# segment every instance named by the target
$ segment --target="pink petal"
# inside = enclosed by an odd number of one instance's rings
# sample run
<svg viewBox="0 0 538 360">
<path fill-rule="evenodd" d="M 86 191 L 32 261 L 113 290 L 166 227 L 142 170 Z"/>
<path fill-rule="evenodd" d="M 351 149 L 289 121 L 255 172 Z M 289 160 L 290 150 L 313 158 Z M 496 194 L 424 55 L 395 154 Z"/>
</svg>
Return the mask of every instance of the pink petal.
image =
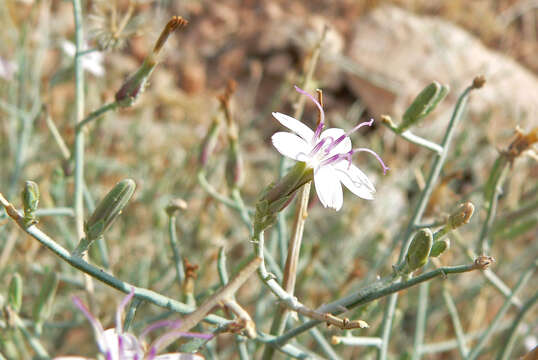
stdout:
<svg viewBox="0 0 538 360">
<path fill-rule="evenodd" d="M 308 155 L 311 149 L 311 145 L 310 147 L 305 140 L 294 134 L 286 132 L 278 132 L 273 135 L 271 139 L 274 147 L 283 155 L 287 157 L 291 158 L 295 160 L 304 161 L 306 156 Z"/>
<path fill-rule="evenodd" d="M 310 128 L 301 122 L 290 116 L 277 112 L 273 112 L 272 114 L 274 118 L 278 120 L 281 124 L 294 132 L 305 140 L 310 143 L 313 139 L 314 133 Z"/>
<path fill-rule="evenodd" d="M 343 204 L 343 195 L 341 183 L 334 169 L 330 166 L 321 166 L 314 172 L 314 181 L 317 195 L 323 206 L 335 209 L 336 211 L 340 210 Z"/>
</svg>

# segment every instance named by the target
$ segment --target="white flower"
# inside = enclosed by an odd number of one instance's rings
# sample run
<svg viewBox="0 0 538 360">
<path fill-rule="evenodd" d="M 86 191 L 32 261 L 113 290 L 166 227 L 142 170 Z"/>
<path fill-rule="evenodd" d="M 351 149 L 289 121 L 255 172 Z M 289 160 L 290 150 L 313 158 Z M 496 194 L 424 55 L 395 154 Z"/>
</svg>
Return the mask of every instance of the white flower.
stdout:
<svg viewBox="0 0 538 360">
<path fill-rule="evenodd" d="M 105 356 L 106 360 L 203 360 L 204 358 L 200 355 L 188 353 L 172 353 L 157 355 L 157 352 L 161 345 L 172 338 L 176 339 L 180 337 L 195 337 L 205 339 L 211 339 L 214 335 L 174 331 L 180 325 L 180 321 L 171 321 L 167 320 L 159 321 L 148 326 L 141 334 L 138 338 L 134 335 L 122 330 L 122 314 L 124 309 L 127 304 L 134 296 L 134 288 L 122 301 L 117 310 L 116 315 L 116 327 L 104 330 L 99 320 L 94 317 L 78 297 L 74 297 L 73 301 L 89 321 L 94 329 L 97 344 L 100 352 Z M 161 327 L 167 327 L 171 330 L 155 340 L 154 344 L 146 352 L 143 339 L 150 332 Z M 58 357 L 54 360 L 87 360 L 86 358 L 74 356 Z"/>
<path fill-rule="evenodd" d="M 100 77 L 104 75 L 105 71 L 103 64 L 104 57 L 102 52 L 98 51 L 91 51 L 82 55 L 81 54 L 82 61 L 81 59 L 82 66 L 84 69 L 95 76 Z M 61 46 L 64 53 L 70 57 L 74 57 L 76 53 L 76 48 L 75 44 L 66 40 L 61 42 Z"/>
<path fill-rule="evenodd" d="M 320 114 L 320 121 L 315 132 L 301 122 L 290 116 L 276 112 L 272 114 L 281 124 L 294 132 L 277 132 L 272 137 L 272 142 L 275 148 L 283 155 L 295 160 L 304 162 L 314 170 L 314 184 L 319 199 L 323 206 L 335 209 L 337 211 L 341 209 L 343 202 L 342 184 L 358 197 L 365 199 L 372 200 L 375 189 L 368 177 L 357 167 L 351 163 L 351 158 L 354 153 L 361 152 L 367 152 L 375 156 L 382 166 L 385 173 L 388 168 L 374 151 L 364 148 L 357 148 L 353 149 L 349 135 L 363 126 L 372 126 L 373 120 L 361 123 L 346 133 L 343 129 L 332 128 L 322 131 L 324 126 L 324 114 L 322 106 L 309 94 L 296 86 L 297 91 L 309 97 L 318 107 Z"/>
</svg>

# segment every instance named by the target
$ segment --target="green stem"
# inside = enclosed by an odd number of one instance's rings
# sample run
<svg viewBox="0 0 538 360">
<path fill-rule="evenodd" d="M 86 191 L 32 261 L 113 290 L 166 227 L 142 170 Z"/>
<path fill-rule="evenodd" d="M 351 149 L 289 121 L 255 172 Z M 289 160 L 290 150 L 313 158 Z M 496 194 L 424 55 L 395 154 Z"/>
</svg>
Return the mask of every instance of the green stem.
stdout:
<svg viewBox="0 0 538 360">
<path fill-rule="evenodd" d="M 129 329 L 133 319 L 139 306 L 142 302 L 143 301 L 137 298 L 135 298 L 130 302 L 129 306 L 124 322 L 123 329 L 126 333 Z"/>
<path fill-rule="evenodd" d="M 450 316 L 451 317 L 458 344 L 458 347 L 461 357 L 465 359 L 469 352 L 469 351 L 466 345 L 465 335 L 457 310 L 455 303 L 446 286 L 446 284 L 443 284 L 443 290 L 442 294 Z"/>
<path fill-rule="evenodd" d="M 89 114 L 89 115 L 77 124 L 76 131 L 80 131 L 90 122 L 98 118 L 108 111 L 115 110 L 118 106 L 119 108 L 119 103 L 115 101 L 104 105 L 98 109 Z"/>
<path fill-rule="evenodd" d="M 172 249 L 174 259 L 174 263 L 176 271 L 176 275 L 177 279 L 180 289 L 185 278 L 184 266 L 179 250 L 179 244 L 177 239 L 176 220 L 176 216 L 169 216 L 169 233 L 170 245 Z"/>
<path fill-rule="evenodd" d="M 475 346 L 470 353 L 467 358 L 467 360 L 472 360 L 476 359 L 486 344 L 486 343 L 499 325 L 500 321 L 510 307 L 511 303 L 510 298 L 514 296 L 528 281 L 532 276 L 538 264 L 537 262 L 534 262 L 522 275 L 513 289 L 510 297 L 506 299 L 504 303 L 497 313 L 495 317 L 488 327 L 481 336 L 478 340 Z"/>
<path fill-rule="evenodd" d="M 461 120 L 470 92 L 474 89 L 473 84 L 465 89 L 458 99 L 453 112 L 441 145 L 443 149 L 442 154 L 437 154 L 432 165 L 429 176 L 423 191 L 421 192 L 419 200 L 406 229 L 404 233 L 403 242 L 398 261 L 398 266 L 402 264 L 404 260 L 411 242 L 413 233 L 417 225 L 420 224 L 422 216 L 436 184 L 449 152 L 450 146 L 455 133 L 457 126 Z M 387 350 L 392 322 L 386 317 L 393 316 L 397 302 L 398 294 L 394 293 L 388 303 L 388 308 L 384 314 L 382 334 L 383 332 L 383 345 L 379 351 L 377 359 L 386 360 Z"/>
<path fill-rule="evenodd" d="M 430 282 L 424 282 L 419 287 L 419 297 L 417 309 L 416 326 L 415 331 L 414 344 L 413 355 L 412 360 L 420 360 L 421 356 L 421 348 L 424 341 L 424 337 L 427 323 L 427 313 L 429 292 Z"/>
<path fill-rule="evenodd" d="M 398 282 L 395 282 L 392 276 L 385 277 L 348 296 L 320 307 L 318 311 L 327 313 L 338 314 L 356 307 L 361 306 L 378 299 L 433 279 L 437 277 L 445 277 L 450 274 L 457 274 L 471 271 L 479 269 L 474 263 L 473 264 L 445 267 L 441 267 L 436 269 L 419 275 L 411 279 Z M 316 320 L 311 320 L 285 333 L 274 340 L 277 344 L 283 344 L 300 334 L 323 322 Z"/>
<path fill-rule="evenodd" d="M 505 341 L 497 358 L 497 360 L 508 360 L 510 357 L 514 347 L 517 336 L 517 330 L 520 324 L 524 317 L 527 313 L 538 301 L 538 290 L 523 306 L 514 321 L 512 325 L 505 336 Z"/>
<path fill-rule="evenodd" d="M 491 175 L 495 177 L 489 180 L 490 184 L 487 185 L 492 188 L 486 201 L 487 201 L 487 215 L 478 239 L 477 246 L 477 253 L 482 254 L 488 251 L 491 247 L 493 237 L 489 237 L 487 236 L 493 224 L 497 209 L 498 199 L 502 192 L 502 187 L 509 169 L 509 161 L 501 154 L 497 160 Z"/>
</svg>

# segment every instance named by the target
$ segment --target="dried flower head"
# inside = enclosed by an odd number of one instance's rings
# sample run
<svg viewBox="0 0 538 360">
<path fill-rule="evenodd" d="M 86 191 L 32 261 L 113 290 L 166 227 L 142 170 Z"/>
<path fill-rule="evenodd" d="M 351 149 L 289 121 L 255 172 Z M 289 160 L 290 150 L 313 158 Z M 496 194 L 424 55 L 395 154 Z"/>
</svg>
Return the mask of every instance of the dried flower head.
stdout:
<svg viewBox="0 0 538 360">
<path fill-rule="evenodd" d="M 522 154 L 527 151 L 532 151 L 532 146 L 538 142 L 538 127 L 534 128 L 527 133 L 524 133 L 518 126 L 515 130 L 516 134 L 514 139 L 507 149 L 501 153 L 506 156 L 511 163 L 518 157 Z"/>
</svg>

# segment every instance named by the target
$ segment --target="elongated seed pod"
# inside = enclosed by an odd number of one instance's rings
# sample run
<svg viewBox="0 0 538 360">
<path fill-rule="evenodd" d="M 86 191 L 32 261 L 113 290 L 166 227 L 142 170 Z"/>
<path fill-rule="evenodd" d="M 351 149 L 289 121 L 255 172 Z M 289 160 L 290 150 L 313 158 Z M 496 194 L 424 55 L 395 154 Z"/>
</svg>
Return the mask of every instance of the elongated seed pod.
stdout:
<svg viewBox="0 0 538 360">
<path fill-rule="evenodd" d="M 447 95 L 449 88 L 434 81 L 422 90 L 405 112 L 402 118 L 402 122 L 399 127 L 398 131 L 402 132 L 432 112 L 436 107 L 444 98 Z"/>
</svg>

